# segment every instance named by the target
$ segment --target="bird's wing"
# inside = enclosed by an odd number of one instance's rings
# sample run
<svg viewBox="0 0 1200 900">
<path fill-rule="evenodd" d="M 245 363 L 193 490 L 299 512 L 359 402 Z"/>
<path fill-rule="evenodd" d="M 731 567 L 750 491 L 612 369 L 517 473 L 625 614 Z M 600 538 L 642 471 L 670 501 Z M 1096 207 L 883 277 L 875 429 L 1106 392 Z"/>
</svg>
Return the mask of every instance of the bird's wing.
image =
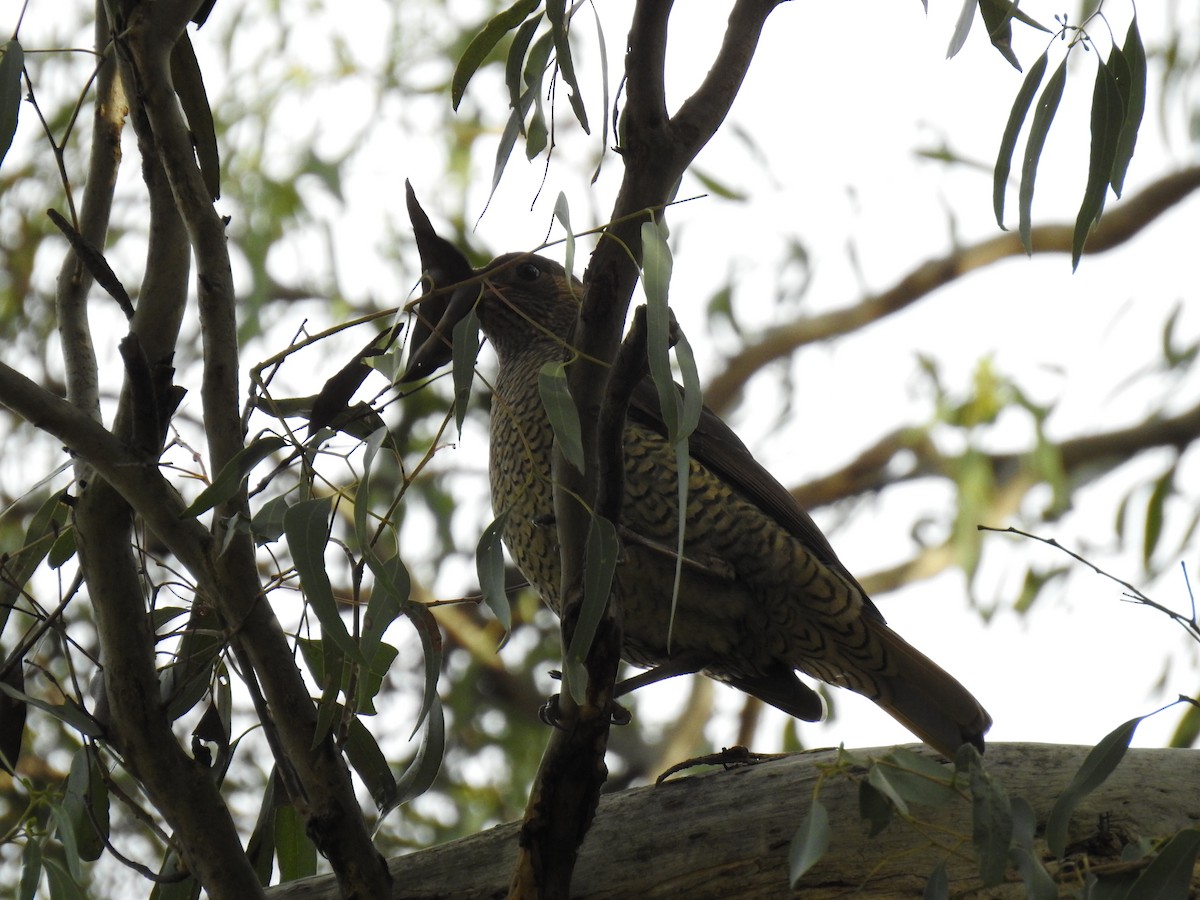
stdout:
<svg viewBox="0 0 1200 900">
<path fill-rule="evenodd" d="M 728 425 L 708 407 L 703 407 L 698 425 L 689 437 L 688 449 L 691 457 L 717 475 L 742 496 L 757 506 L 803 543 L 820 561 L 834 570 L 860 591 L 864 600 L 864 609 L 883 623 L 883 617 L 849 570 L 841 563 L 828 540 L 805 510 L 782 484 L 763 467 Z M 628 415 L 630 419 L 666 437 L 667 429 L 661 411 L 657 390 L 650 378 L 644 378 L 635 389 L 629 405 Z"/>
</svg>

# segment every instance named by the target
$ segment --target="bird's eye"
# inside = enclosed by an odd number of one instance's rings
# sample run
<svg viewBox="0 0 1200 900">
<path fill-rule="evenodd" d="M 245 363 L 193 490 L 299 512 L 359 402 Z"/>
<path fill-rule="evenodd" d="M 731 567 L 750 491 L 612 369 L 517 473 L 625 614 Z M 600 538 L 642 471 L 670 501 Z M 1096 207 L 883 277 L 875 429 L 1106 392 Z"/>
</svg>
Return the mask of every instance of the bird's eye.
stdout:
<svg viewBox="0 0 1200 900">
<path fill-rule="evenodd" d="M 520 280 L 528 282 L 534 282 L 541 276 L 541 269 L 536 265 L 530 262 L 526 262 L 521 264 L 516 268 L 515 273 Z"/>
</svg>

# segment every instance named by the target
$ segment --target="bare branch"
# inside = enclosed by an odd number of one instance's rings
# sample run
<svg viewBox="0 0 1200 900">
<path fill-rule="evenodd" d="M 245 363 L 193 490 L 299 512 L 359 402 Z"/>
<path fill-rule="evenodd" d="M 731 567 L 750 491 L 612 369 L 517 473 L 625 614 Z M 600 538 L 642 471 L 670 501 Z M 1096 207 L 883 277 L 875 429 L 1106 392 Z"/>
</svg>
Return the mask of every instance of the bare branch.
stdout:
<svg viewBox="0 0 1200 900">
<path fill-rule="evenodd" d="M 768 330 L 758 341 L 747 346 L 726 362 L 724 371 L 711 381 L 705 392 L 706 402 L 717 412 L 727 411 L 750 378 L 771 362 L 793 353 L 805 345 L 845 335 L 908 307 L 929 294 L 971 272 L 1009 258 L 1025 254 L 1017 234 L 1003 234 L 954 251 L 944 257 L 922 263 L 889 289 L 842 309 L 802 319 Z M 1165 177 L 1107 210 L 1090 235 L 1084 254 L 1101 253 L 1123 244 L 1200 187 L 1200 167 L 1191 167 Z M 1034 253 L 1071 253 L 1074 224 L 1036 226 L 1032 232 Z"/>
</svg>

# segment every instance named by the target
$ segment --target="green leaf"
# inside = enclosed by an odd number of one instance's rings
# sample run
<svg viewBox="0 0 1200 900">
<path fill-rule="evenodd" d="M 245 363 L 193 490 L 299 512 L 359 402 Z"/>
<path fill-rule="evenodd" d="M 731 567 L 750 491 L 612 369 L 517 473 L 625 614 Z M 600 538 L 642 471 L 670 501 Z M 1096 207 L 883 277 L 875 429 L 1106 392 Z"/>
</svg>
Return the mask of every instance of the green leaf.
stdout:
<svg viewBox="0 0 1200 900">
<path fill-rule="evenodd" d="M 1031 253 L 1030 233 L 1032 225 L 1031 212 L 1037 169 L 1047 136 L 1062 96 L 1066 78 L 1066 59 L 1065 56 L 1047 84 L 1036 106 L 1026 145 L 1022 168 L 1022 176 L 1019 195 L 1019 232 L 1023 246 L 1027 253 Z"/>
<path fill-rule="evenodd" d="M 344 749 L 348 760 L 367 788 L 378 809 L 395 803 L 397 784 L 386 758 L 373 735 L 361 720 L 356 716 L 350 719 Z"/>
<path fill-rule="evenodd" d="M 424 793 L 432 784 L 440 768 L 445 751 L 445 728 L 444 715 L 440 700 L 433 705 L 428 717 L 426 729 L 414 760 L 398 780 L 396 794 L 393 804 L 380 810 L 380 824 L 390 810 Z"/>
<path fill-rule="evenodd" d="M 315 874 L 317 867 L 317 849 L 306 833 L 305 823 L 293 804 L 286 804 L 276 808 L 274 819 L 274 840 L 280 883 L 289 882 Z"/>
<path fill-rule="evenodd" d="M 431 612 L 426 606 L 416 603 L 407 603 L 404 612 L 417 631 L 422 647 L 424 666 L 424 686 L 422 704 L 411 735 L 415 734 L 438 701 L 437 684 L 442 662 L 442 646 L 441 633 Z"/>
<path fill-rule="evenodd" d="M 1120 84 L 1124 103 L 1124 115 L 1113 163 L 1111 178 L 1112 187 L 1117 197 L 1121 196 L 1128 167 L 1133 154 L 1145 106 L 1146 90 L 1146 58 L 1135 15 L 1129 26 L 1120 54 L 1125 63 L 1129 78 L 1128 85 Z"/>
<path fill-rule="evenodd" d="M 62 490 L 48 496 L 30 520 L 22 546 L 0 562 L 0 635 L 4 630 L 9 616 L 26 584 L 51 550 L 61 530 L 67 523 L 70 509 L 63 501 L 66 491 Z"/>
<path fill-rule="evenodd" d="M 957 799 L 959 795 L 953 784 L 953 772 L 940 763 L 902 748 L 897 748 L 873 766 L 885 772 L 889 783 L 897 795 L 907 802 L 935 806 Z"/>
<path fill-rule="evenodd" d="M 1157 479 L 1147 502 L 1142 552 L 1144 568 L 1149 571 L 1154 553 L 1161 537 L 1164 521 L 1165 503 L 1173 492 L 1175 470 L 1173 466 Z"/>
<path fill-rule="evenodd" d="M 72 728 L 76 729 L 85 737 L 98 738 L 104 736 L 104 728 L 88 713 L 69 698 L 63 704 L 55 704 L 27 694 L 4 682 L 0 682 L 0 691 L 15 699 L 42 710 Z"/>
<path fill-rule="evenodd" d="M 949 900 L 949 883 L 944 861 L 938 863 L 935 869 L 931 872 L 922 895 L 923 900 Z"/>
<path fill-rule="evenodd" d="M 583 471 L 585 463 L 580 424 L 577 410 L 569 391 L 564 362 L 556 361 L 543 364 L 538 375 L 538 387 L 541 400 L 547 412 L 555 438 L 565 458 L 579 471 Z"/>
<path fill-rule="evenodd" d="M 76 850 L 81 860 L 91 861 L 98 859 L 105 849 L 110 827 L 109 810 L 109 796 L 104 772 L 97 752 L 85 745 L 78 750 L 73 758 L 62 804 L 63 813 L 72 834 Z"/>
<path fill-rule="evenodd" d="M 1009 849 L 1013 833 L 1013 817 L 1010 802 L 1002 785 L 993 779 L 985 769 L 980 758 L 975 757 L 971 760 L 969 771 L 972 799 L 972 839 L 977 855 L 980 877 L 985 887 L 993 887 L 1003 881 L 1007 867 Z"/>
<path fill-rule="evenodd" d="M 953 58 L 963 47 L 971 29 L 974 19 L 977 0 L 962 0 L 962 5 L 946 54 L 947 59 Z"/>
<path fill-rule="evenodd" d="M 592 515 L 586 542 L 583 579 L 583 598 L 575 628 L 564 662 L 568 690 L 577 703 L 583 703 L 586 686 L 586 673 L 584 663 L 609 599 L 620 548 L 615 525 L 603 517 Z"/>
<path fill-rule="evenodd" d="M 1010 852 L 1011 860 L 1016 867 L 1025 885 L 1027 900 L 1056 900 L 1059 896 L 1058 887 L 1032 849 L 1036 830 L 1036 815 L 1025 798 L 1017 797 L 1012 800 L 1012 808 L 1014 827 L 1014 845 Z"/>
<path fill-rule="evenodd" d="M 1004 204 L 1012 157 L 1021 128 L 1048 65 L 1048 52 L 1044 52 L 1029 70 L 1015 99 L 1001 140 L 994 171 L 993 188 L 993 204 L 998 226 L 1006 231 L 1003 219 Z"/>
<path fill-rule="evenodd" d="M 516 110 L 521 109 L 524 100 L 524 108 L 528 108 L 529 99 L 523 98 L 522 91 L 523 82 L 522 71 L 529 45 L 542 17 L 542 12 L 538 14 L 521 25 L 514 37 L 509 49 L 506 65 L 505 79 L 509 92 L 511 109 Z M 523 113 L 518 119 L 518 124 L 523 123 Z"/>
<path fill-rule="evenodd" d="M 1130 890 L 1129 896 L 1143 900 L 1173 900 L 1190 896 L 1191 881 L 1197 853 L 1200 849 L 1200 830 L 1192 827 L 1181 831 L 1168 841 L 1137 879 Z"/>
<path fill-rule="evenodd" d="M 1100 60 L 1094 85 L 1091 114 L 1091 142 L 1088 178 L 1074 231 L 1072 246 L 1072 268 L 1077 268 L 1087 236 L 1103 210 L 1124 115 L 1124 111 L 1119 88 L 1111 66 Z M 1120 54 L 1114 48 L 1114 55 Z"/>
<path fill-rule="evenodd" d="M 455 419 L 457 429 L 461 437 L 462 427 L 468 407 L 471 387 L 474 379 L 476 361 L 480 346 L 480 323 L 474 305 L 466 316 L 454 325 L 452 332 L 452 375 L 455 397 Z"/>
<path fill-rule="evenodd" d="M 870 766 L 867 779 L 868 783 L 888 799 L 897 810 L 903 815 L 908 815 L 908 804 L 890 780 L 891 771 L 878 764 Z"/>
<path fill-rule="evenodd" d="M 830 839 L 830 826 L 828 813 L 819 800 L 814 799 L 811 809 L 802 822 L 791 842 L 789 850 L 789 883 L 793 890 L 797 889 L 801 879 L 824 855 L 828 847 Z"/>
<path fill-rule="evenodd" d="M 358 645 L 349 634 L 333 593 L 325 565 L 324 552 L 328 542 L 331 507 L 331 499 L 327 497 L 303 501 L 290 508 L 284 516 L 284 530 L 287 543 L 298 574 L 304 595 L 321 625 L 323 642 L 334 645 L 349 658 L 361 664 L 365 660 Z"/>
<path fill-rule="evenodd" d="M 204 489 L 192 504 L 180 516 L 184 518 L 195 517 L 229 500 L 234 497 L 249 474 L 259 463 L 288 444 L 286 440 L 278 436 L 270 435 L 255 439 L 227 462 L 210 485 Z"/>
<path fill-rule="evenodd" d="M 459 61 L 452 76 L 451 87 L 452 108 L 457 111 L 467 85 L 479 67 L 489 55 L 501 39 L 510 31 L 518 27 L 539 6 L 539 0 L 519 0 L 489 20 L 470 42 Z"/>
<path fill-rule="evenodd" d="M 0 165 L 10 148 L 18 124 L 19 110 L 22 98 L 21 91 L 24 51 L 18 40 L 14 37 L 4 45 L 3 55 L 0 59 Z"/>
<path fill-rule="evenodd" d="M 487 526 L 480 538 L 476 550 L 476 564 L 483 600 L 505 632 L 500 647 L 506 641 L 511 628 L 511 607 L 505 586 L 503 550 L 501 541 L 504 528 L 512 509 L 505 509 Z"/>
<path fill-rule="evenodd" d="M 37 840 L 27 839 L 22 853 L 21 866 L 21 877 L 17 896 L 19 900 L 34 900 L 40 881 L 42 870 L 42 857 L 40 844 Z"/>
<path fill-rule="evenodd" d="M 883 794 L 866 780 L 861 780 L 859 784 L 859 792 L 858 801 L 860 818 L 868 823 L 868 837 L 874 837 L 883 831 L 892 821 L 894 807 Z"/>
<path fill-rule="evenodd" d="M 1145 717 L 1137 717 L 1124 723 L 1104 737 L 1089 753 L 1067 787 L 1055 802 L 1047 819 L 1045 833 L 1047 844 L 1052 854 L 1061 858 L 1064 854 L 1071 815 L 1082 800 L 1104 782 L 1121 761 L 1138 726 Z"/>
<path fill-rule="evenodd" d="M 555 48 L 557 65 L 562 76 L 568 87 L 568 99 L 574 113 L 584 132 L 590 134 L 590 130 L 585 108 L 583 104 L 574 68 L 567 27 L 566 0 L 546 0 L 546 15 L 550 24 Z"/>
<path fill-rule="evenodd" d="M 555 203 L 554 214 L 562 224 L 566 232 L 565 245 L 565 255 L 564 268 L 568 273 L 573 272 L 575 251 L 575 235 L 571 226 L 568 200 L 564 192 L 560 192 Z"/>
</svg>

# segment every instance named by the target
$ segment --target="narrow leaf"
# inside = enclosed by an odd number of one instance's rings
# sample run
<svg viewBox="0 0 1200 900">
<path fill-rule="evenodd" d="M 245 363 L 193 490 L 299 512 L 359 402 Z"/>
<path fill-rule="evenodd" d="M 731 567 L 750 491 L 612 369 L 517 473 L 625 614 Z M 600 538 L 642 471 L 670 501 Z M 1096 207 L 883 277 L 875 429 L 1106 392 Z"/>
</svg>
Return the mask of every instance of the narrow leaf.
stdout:
<svg viewBox="0 0 1200 900">
<path fill-rule="evenodd" d="M 1128 895 L 1143 900 L 1172 900 L 1191 896 L 1190 889 L 1195 862 L 1200 846 L 1200 830 L 1192 827 L 1181 831 L 1171 838 L 1135 881 Z"/>
<path fill-rule="evenodd" d="M 505 81 L 509 90 L 510 108 L 516 110 L 522 108 L 522 72 L 529 45 L 542 17 L 542 12 L 522 24 L 516 33 L 511 43 L 506 63 Z"/>
<path fill-rule="evenodd" d="M 789 850 L 789 882 L 793 890 L 797 889 L 801 879 L 824 855 L 829 846 L 830 836 L 830 826 L 828 813 L 819 800 L 814 799 L 811 809 L 802 822 L 791 842 Z"/>
<path fill-rule="evenodd" d="M 350 718 L 344 747 L 347 759 L 366 787 L 377 807 L 382 808 L 397 801 L 397 783 L 386 758 L 375 738 L 358 716 Z"/>
<path fill-rule="evenodd" d="M 438 701 L 437 684 L 441 669 L 443 648 L 441 634 L 433 615 L 427 607 L 418 603 L 407 603 L 404 612 L 416 630 L 422 646 L 424 669 L 424 686 L 421 707 L 410 738 L 415 735 Z"/>
<path fill-rule="evenodd" d="M 922 900 L 949 900 L 949 882 L 944 861 L 938 863 L 929 877 L 922 895 Z"/>
<path fill-rule="evenodd" d="M 1091 143 L 1088 178 L 1075 227 L 1072 245 L 1072 267 L 1077 267 L 1087 236 L 1103 211 L 1124 114 L 1119 88 L 1111 66 L 1099 61 L 1094 87 L 1091 114 Z"/>
<path fill-rule="evenodd" d="M 1137 20 L 1135 16 L 1130 25 L 1120 52 L 1127 68 L 1129 80 L 1127 92 L 1123 87 L 1122 94 L 1125 103 L 1124 118 L 1117 144 L 1111 176 L 1112 187 L 1117 197 L 1121 196 L 1125 178 L 1134 150 L 1145 106 L 1146 92 L 1146 56 L 1137 25 Z"/>
<path fill-rule="evenodd" d="M 9 667 L 2 681 L 18 694 L 0 693 L 0 770 L 15 774 L 21 751 L 25 731 L 28 705 L 21 695 L 25 691 L 24 657 L 17 659 L 5 659 L 3 663 Z"/>
<path fill-rule="evenodd" d="M 1001 141 L 994 172 L 993 191 L 994 210 L 999 227 L 1004 230 L 1003 214 L 1005 198 L 1012 157 L 1021 128 L 1048 65 L 1048 52 L 1044 52 L 1030 68 L 1014 101 Z"/>
<path fill-rule="evenodd" d="M 1067 787 L 1055 802 L 1047 819 L 1045 834 L 1048 847 L 1055 856 L 1062 857 L 1066 847 L 1068 828 L 1072 813 L 1081 801 L 1104 782 L 1121 761 L 1138 726 L 1145 717 L 1137 717 L 1124 723 L 1104 737 L 1089 753 Z"/>
<path fill-rule="evenodd" d="M 1024 154 L 1019 199 L 1019 233 L 1026 252 L 1031 253 L 1030 235 L 1031 227 L 1031 210 L 1038 164 L 1050 128 L 1062 96 L 1066 78 L 1066 60 L 1065 56 L 1047 84 L 1036 106 Z"/>
<path fill-rule="evenodd" d="M 249 474 L 260 462 L 287 445 L 287 441 L 280 437 L 271 435 L 255 439 L 228 461 L 211 483 L 181 515 L 182 518 L 195 517 L 229 500 L 234 497 Z"/>
<path fill-rule="evenodd" d="M 334 596 L 325 565 L 324 552 L 328 542 L 331 498 L 318 498 L 297 503 L 284 514 L 284 529 L 286 540 L 299 576 L 304 595 L 321 625 L 323 641 L 330 642 L 351 659 L 360 663 L 365 663 L 359 647 L 349 633 Z"/>
<path fill-rule="evenodd" d="M 317 865 L 317 851 L 315 845 L 306 833 L 305 825 L 294 805 L 286 804 L 276 808 L 274 823 L 274 840 L 280 882 L 285 883 L 315 874 Z"/>
<path fill-rule="evenodd" d="M 543 365 L 538 374 L 538 387 L 541 400 L 547 412 L 555 437 L 566 459 L 582 473 L 585 463 L 580 424 L 577 410 L 569 391 L 564 362 L 551 362 Z"/>
<path fill-rule="evenodd" d="M 452 76 L 451 87 L 452 108 L 457 111 L 469 81 L 497 44 L 508 32 L 518 27 L 539 5 L 539 0 L 519 0 L 489 20 L 470 42 L 459 61 Z"/>
<path fill-rule="evenodd" d="M 48 497 L 34 514 L 26 531 L 23 545 L 0 562 L 0 635 L 4 630 L 8 618 L 22 590 L 52 548 L 60 531 L 66 525 L 70 509 L 63 501 L 66 491 L 57 491 Z"/>
<path fill-rule="evenodd" d="M 1156 480 L 1147 504 L 1146 510 L 1142 552 L 1144 569 L 1150 569 L 1152 559 L 1162 533 L 1166 501 L 1173 491 L 1174 469 L 1173 467 Z"/>
<path fill-rule="evenodd" d="M 578 619 L 566 657 L 567 686 L 577 703 L 583 703 L 586 683 L 583 665 L 608 602 L 620 547 L 615 526 L 605 518 L 593 515 L 586 542 L 583 581 L 583 598 Z"/>
<path fill-rule="evenodd" d="M 440 768 L 445 751 L 445 726 L 443 710 L 440 701 L 435 703 L 428 717 L 427 727 L 415 758 L 397 782 L 397 791 L 394 806 L 380 810 L 380 822 L 391 809 L 423 794 L 432 784 Z"/>
<path fill-rule="evenodd" d="M 574 68 L 567 27 L 566 0 L 546 0 L 546 14 L 551 27 L 558 67 L 568 87 L 568 99 L 574 113 L 584 132 L 590 134 L 590 130 L 585 108 L 583 104 Z"/>
<path fill-rule="evenodd" d="M 946 59 L 954 58 L 964 45 L 972 25 L 978 0 L 964 0 L 948 47 Z"/>
<path fill-rule="evenodd" d="M 3 55 L 0 59 L 0 165 L 11 146 L 18 122 L 21 99 L 21 83 L 24 53 L 21 45 L 17 39 L 13 38 L 4 45 Z"/>
<path fill-rule="evenodd" d="M 505 632 L 501 645 L 506 641 L 511 627 L 511 607 L 505 587 L 503 550 L 501 540 L 504 528 L 512 509 L 504 509 L 487 527 L 481 536 L 476 549 L 476 560 L 477 572 L 484 602 L 492 612 Z"/>
<path fill-rule="evenodd" d="M 1013 832 L 1013 819 L 1010 802 L 1003 786 L 989 775 L 978 757 L 970 763 L 970 779 L 972 798 L 972 839 L 977 855 L 980 877 L 985 887 L 992 887 L 1003 881 L 1008 861 L 1008 854 Z"/>
<path fill-rule="evenodd" d="M 479 332 L 480 322 L 473 306 L 469 313 L 454 325 L 452 333 L 452 375 L 455 397 L 455 416 L 456 426 L 460 436 L 469 401 L 471 387 L 474 379 L 476 361 L 480 346 Z"/>
</svg>

